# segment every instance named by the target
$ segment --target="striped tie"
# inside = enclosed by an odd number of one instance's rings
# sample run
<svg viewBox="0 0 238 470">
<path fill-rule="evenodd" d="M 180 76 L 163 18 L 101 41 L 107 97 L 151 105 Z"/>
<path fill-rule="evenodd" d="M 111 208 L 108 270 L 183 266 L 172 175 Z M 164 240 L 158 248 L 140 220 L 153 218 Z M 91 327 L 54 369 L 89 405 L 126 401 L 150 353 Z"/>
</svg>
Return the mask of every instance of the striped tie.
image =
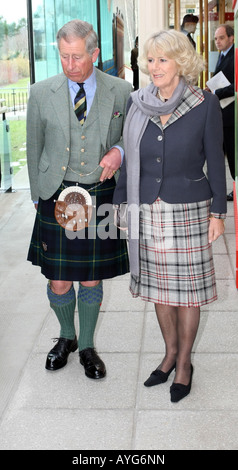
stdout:
<svg viewBox="0 0 238 470">
<path fill-rule="evenodd" d="M 86 108 L 87 110 L 86 98 L 85 89 L 84 91 L 83 83 L 78 83 L 79 87 L 80 87 L 78 92 L 75 98 L 74 103 L 75 107 L 74 108 L 75 113 L 81 125 L 83 125 L 84 122 L 86 118 Z"/>
</svg>

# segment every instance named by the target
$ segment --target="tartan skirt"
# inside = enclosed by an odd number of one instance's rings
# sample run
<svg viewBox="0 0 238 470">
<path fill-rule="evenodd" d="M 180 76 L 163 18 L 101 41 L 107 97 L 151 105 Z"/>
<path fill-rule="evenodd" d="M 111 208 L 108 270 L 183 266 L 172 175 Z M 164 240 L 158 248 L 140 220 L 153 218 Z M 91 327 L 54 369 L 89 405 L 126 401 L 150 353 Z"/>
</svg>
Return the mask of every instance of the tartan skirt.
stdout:
<svg viewBox="0 0 238 470">
<path fill-rule="evenodd" d="M 88 228 L 75 232 L 68 231 L 61 227 L 57 222 L 54 215 L 55 203 L 61 191 L 66 188 L 77 183 L 63 181 L 62 185 L 52 197 L 45 201 L 40 198 L 27 259 L 34 265 L 40 266 L 42 274 L 48 279 L 53 280 L 82 281 L 107 279 L 122 275 L 129 271 L 129 267 L 126 240 L 121 238 L 121 233 L 115 226 L 113 222 L 112 197 L 115 186 L 115 178 L 107 180 L 100 185 L 96 183 L 91 185 L 80 184 L 80 186 L 90 191 L 94 207 L 92 217 Z"/>
<path fill-rule="evenodd" d="M 210 207 L 210 200 L 201 202 L 181 204 L 167 204 L 158 198 L 152 205 L 142 205 L 140 216 L 140 274 L 138 279 L 131 275 L 130 290 L 134 298 L 140 296 L 143 300 L 173 306 L 198 307 L 212 302 L 217 299 L 216 284 L 212 250 L 212 246 L 208 241 L 208 234 Z"/>
</svg>

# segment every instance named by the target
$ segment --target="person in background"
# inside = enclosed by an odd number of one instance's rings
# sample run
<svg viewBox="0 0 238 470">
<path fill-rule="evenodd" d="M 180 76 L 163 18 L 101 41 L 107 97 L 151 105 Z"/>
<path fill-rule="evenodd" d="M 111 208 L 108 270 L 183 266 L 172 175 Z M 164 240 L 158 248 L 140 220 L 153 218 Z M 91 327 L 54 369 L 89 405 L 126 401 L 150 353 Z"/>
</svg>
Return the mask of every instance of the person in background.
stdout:
<svg viewBox="0 0 238 470">
<path fill-rule="evenodd" d="M 194 34 L 196 30 L 197 24 L 199 20 L 200 19 L 196 16 L 192 14 L 186 14 L 183 19 L 182 25 L 181 26 L 181 30 L 187 37 L 195 49 L 196 49 L 196 44 L 191 34 Z"/>
<path fill-rule="evenodd" d="M 221 101 L 224 98 L 234 97 L 235 93 L 234 82 L 234 30 L 229 24 L 223 24 L 218 27 L 215 32 L 215 45 L 220 52 L 214 73 L 214 76 L 221 71 L 231 84 L 214 92 Z M 234 100 L 222 109 L 223 122 L 224 144 L 224 151 L 226 155 L 231 176 L 234 181 L 235 179 L 235 102 Z M 227 201 L 233 201 L 233 190 L 227 196 Z"/>
<path fill-rule="evenodd" d="M 203 61 L 184 34 L 175 30 L 155 32 L 146 42 L 143 53 L 138 62 L 140 70 L 150 76 L 151 82 L 148 86 L 132 93 L 128 105 L 128 111 L 123 133 L 125 149 L 125 157 L 114 194 L 115 220 L 120 219 L 120 205 L 127 202 L 130 273 L 130 290 L 133 296 L 154 303 L 158 321 L 165 343 L 165 354 L 162 361 L 145 382 L 147 387 L 166 382 L 171 372 L 175 370 L 175 377 L 170 388 L 171 402 L 178 402 L 190 393 L 193 374 L 191 355 L 199 324 L 201 307 L 216 300 L 217 294 L 212 249 L 212 244 L 224 231 L 224 219 L 226 215 L 226 191 L 225 162 L 223 150 L 222 117 L 218 98 L 194 85 L 204 67 Z M 203 171 L 206 162 L 208 177 Z"/>
<path fill-rule="evenodd" d="M 66 366 L 69 354 L 79 348 L 80 363 L 84 366 L 86 376 L 93 379 L 100 379 L 106 376 L 106 367 L 94 348 L 94 334 L 103 297 L 103 279 L 111 278 L 128 272 L 128 258 L 126 242 L 118 237 L 100 237 L 97 230 L 103 219 L 98 214 L 98 208 L 104 204 L 111 204 L 115 183 L 114 173 L 120 168 L 123 155 L 122 130 L 127 102 L 132 86 L 124 80 L 107 75 L 93 66 L 100 52 L 97 45 L 97 36 L 91 24 L 80 20 L 74 20 L 65 24 L 57 33 L 57 41 L 63 72 L 55 76 L 37 83 L 31 87 L 27 114 L 27 159 L 32 199 L 36 206 L 37 210 L 28 256 L 28 260 L 34 265 L 40 265 L 42 274 L 48 279 L 47 292 L 50 305 L 59 321 L 60 327 L 59 339 L 47 356 L 45 368 L 51 372 Z M 79 231 L 73 234 L 57 223 L 54 214 L 56 202 L 64 190 L 71 191 L 72 187 L 76 192 L 85 191 L 96 200 L 95 215 L 91 228 L 85 228 L 85 236 L 81 236 Z M 76 337 L 75 322 L 75 309 L 77 305 L 79 320 L 79 338 Z M 77 296 L 74 285 L 78 280 L 78 289 Z"/>
<path fill-rule="evenodd" d="M 135 46 L 131 51 L 131 66 L 133 73 L 133 84 L 134 90 L 137 90 L 139 87 L 139 70 L 137 61 L 138 59 L 138 37 L 137 35 L 135 42 Z"/>
</svg>

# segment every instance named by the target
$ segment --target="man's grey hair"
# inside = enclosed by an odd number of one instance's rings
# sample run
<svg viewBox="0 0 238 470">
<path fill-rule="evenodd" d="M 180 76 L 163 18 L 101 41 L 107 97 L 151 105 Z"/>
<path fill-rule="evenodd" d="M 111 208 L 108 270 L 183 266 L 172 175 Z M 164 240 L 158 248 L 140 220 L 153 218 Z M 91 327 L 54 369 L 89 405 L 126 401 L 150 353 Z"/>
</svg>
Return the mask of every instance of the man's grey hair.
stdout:
<svg viewBox="0 0 238 470">
<path fill-rule="evenodd" d="M 92 55 L 95 50 L 98 46 L 98 38 L 96 33 L 93 28 L 92 24 L 81 20 L 76 19 L 70 21 L 60 28 L 58 32 L 56 38 L 58 47 L 59 49 L 60 40 L 63 39 L 69 43 L 72 39 L 72 38 L 76 38 L 85 39 L 86 49 L 89 55 Z"/>
</svg>

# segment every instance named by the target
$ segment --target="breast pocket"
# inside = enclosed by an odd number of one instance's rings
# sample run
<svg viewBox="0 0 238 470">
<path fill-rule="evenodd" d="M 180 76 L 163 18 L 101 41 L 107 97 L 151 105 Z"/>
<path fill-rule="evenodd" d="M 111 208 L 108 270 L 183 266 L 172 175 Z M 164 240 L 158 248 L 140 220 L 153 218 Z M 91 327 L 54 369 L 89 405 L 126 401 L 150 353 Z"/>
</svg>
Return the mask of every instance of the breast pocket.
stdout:
<svg viewBox="0 0 238 470">
<path fill-rule="evenodd" d="M 108 137 L 108 146 L 110 147 L 121 139 L 122 133 L 122 122 L 123 124 L 122 114 L 120 117 L 112 119 L 110 125 Z"/>
</svg>

